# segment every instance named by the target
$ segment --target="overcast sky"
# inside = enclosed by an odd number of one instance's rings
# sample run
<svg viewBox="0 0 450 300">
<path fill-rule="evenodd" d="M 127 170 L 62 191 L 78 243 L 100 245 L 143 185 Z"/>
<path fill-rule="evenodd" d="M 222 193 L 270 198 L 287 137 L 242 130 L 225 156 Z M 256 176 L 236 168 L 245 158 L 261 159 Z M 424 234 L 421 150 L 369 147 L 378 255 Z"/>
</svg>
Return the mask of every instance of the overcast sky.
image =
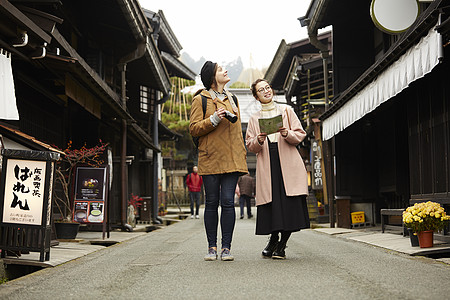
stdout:
<svg viewBox="0 0 450 300">
<path fill-rule="evenodd" d="M 250 67 L 250 56 L 253 61 L 252 67 L 261 68 L 269 66 L 282 39 L 289 43 L 307 38 L 306 27 L 301 27 L 297 18 L 305 15 L 311 0 L 261 0 L 257 1 L 239 0 L 216 1 L 206 0 L 139 0 L 142 7 L 155 12 L 162 10 L 172 30 L 183 47 L 182 53 L 187 52 L 193 59 L 197 60 L 202 56 L 206 59 L 221 63 L 231 61 L 241 56 L 245 68 Z"/>
</svg>

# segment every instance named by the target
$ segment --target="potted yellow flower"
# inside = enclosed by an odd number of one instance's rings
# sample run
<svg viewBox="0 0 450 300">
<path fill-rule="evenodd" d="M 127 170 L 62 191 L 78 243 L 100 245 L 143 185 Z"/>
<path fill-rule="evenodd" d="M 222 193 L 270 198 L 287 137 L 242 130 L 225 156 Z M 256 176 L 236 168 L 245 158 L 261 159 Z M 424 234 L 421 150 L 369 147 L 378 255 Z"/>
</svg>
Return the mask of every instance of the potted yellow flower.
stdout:
<svg viewBox="0 0 450 300">
<path fill-rule="evenodd" d="M 450 216 L 447 216 L 443 207 L 441 207 L 439 203 L 429 201 L 427 202 L 417 203 L 407 208 L 403 213 L 403 221 L 406 227 L 409 228 L 418 235 L 420 248 L 433 247 L 433 232 L 438 231 L 444 228 L 448 220 L 450 220 Z"/>
</svg>

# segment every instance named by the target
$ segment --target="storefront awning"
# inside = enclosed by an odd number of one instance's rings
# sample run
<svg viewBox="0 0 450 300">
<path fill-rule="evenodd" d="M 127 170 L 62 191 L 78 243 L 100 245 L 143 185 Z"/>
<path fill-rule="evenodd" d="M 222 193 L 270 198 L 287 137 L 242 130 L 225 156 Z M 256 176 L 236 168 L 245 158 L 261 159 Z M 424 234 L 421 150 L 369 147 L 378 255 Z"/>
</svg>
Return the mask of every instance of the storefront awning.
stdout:
<svg viewBox="0 0 450 300">
<path fill-rule="evenodd" d="M 332 114 L 323 120 L 322 129 L 323 140 L 328 140 L 352 124 L 377 108 L 378 106 L 392 98 L 406 88 L 414 81 L 421 78 L 431 71 L 439 62 L 439 42 L 440 36 L 433 26 L 426 35 L 415 45 L 409 48 L 402 56 L 383 71 L 371 82 L 367 85 L 348 101 Z"/>
</svg>

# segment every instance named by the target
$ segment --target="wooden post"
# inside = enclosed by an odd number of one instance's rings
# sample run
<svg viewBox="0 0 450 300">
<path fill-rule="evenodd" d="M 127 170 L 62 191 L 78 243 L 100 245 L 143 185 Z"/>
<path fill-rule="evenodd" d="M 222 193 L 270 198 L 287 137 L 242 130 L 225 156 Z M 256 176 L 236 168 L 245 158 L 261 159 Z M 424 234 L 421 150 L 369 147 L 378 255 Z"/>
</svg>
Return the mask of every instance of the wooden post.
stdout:
<svg viewBox="0 0 450 300">
<path fill-rule="evenodd" d="M 184 93 L 182 94 L 184 109 L 185 117 L 185 121 L 189 120 L 188 119 L 187 113 L 186 102 L 186 98 Z M 185 85 L 185 81 L 186 80 L 182 79 L 182 86 L 184 90 Z"/>
<path fill-rule="evenodd" d="M 329 140 L 323 142 L 323 146 L 324 157 L 323 155 L 324 162 L 325 172 L 327 180 L 326 179 L 327 185 L 327 193 L 329 208 L 330 228 L 335 228 L 334 201 L 334 165 L 332 153 L 332 142 Z"/>
<path fill-rule="evenodd" d="M 181 78 L 178 77 L 178 93 L 179 109 L 179 120 L 182 120 L 182 116 L 181 99 Z"/>
<path fill-rule="evenodd" d="M 169 110 L 169 114 L 173 113 L 172 112 L 173 103 L 174 103 L 173 99 L 175 95 L 175 85 L 174 78 L 171 78 L 171 84 L 173 93 L 170 94 L 170 98 L 169 99 L 170 103 Z"/>
</svg>

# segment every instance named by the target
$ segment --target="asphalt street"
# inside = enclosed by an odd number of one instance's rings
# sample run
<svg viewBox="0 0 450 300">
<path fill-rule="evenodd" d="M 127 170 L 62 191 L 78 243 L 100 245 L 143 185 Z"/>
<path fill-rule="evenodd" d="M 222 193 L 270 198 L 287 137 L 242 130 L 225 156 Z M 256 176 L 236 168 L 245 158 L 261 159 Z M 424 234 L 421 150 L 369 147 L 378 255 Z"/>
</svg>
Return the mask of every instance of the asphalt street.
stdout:
<svg viewBox="0 0 450 300">
<path fill-rule="evenodd" d="M 48 268 L 0 285 L 0 299 L 204 299 L 272 299 L 276 298 L 295 299 L 441 299 L 450 293 L 450 265 L 423 257 L 414 257 L 358 242 L 329 235 L 311 229 L 292 234 L 286 251 L 288 259 L 283 261 L 261 258 L 260 253 L 267 241 L 267 237 L 254 235 L 255 219 L 237 219 L 232 248 L 235 261 L 231 262 L 215 261 L 206 263 L 203 259 L 207 249 L 203 220 L 187 219 L 180 222 L 107 248 L 53 268 Z"/>
</svg>

